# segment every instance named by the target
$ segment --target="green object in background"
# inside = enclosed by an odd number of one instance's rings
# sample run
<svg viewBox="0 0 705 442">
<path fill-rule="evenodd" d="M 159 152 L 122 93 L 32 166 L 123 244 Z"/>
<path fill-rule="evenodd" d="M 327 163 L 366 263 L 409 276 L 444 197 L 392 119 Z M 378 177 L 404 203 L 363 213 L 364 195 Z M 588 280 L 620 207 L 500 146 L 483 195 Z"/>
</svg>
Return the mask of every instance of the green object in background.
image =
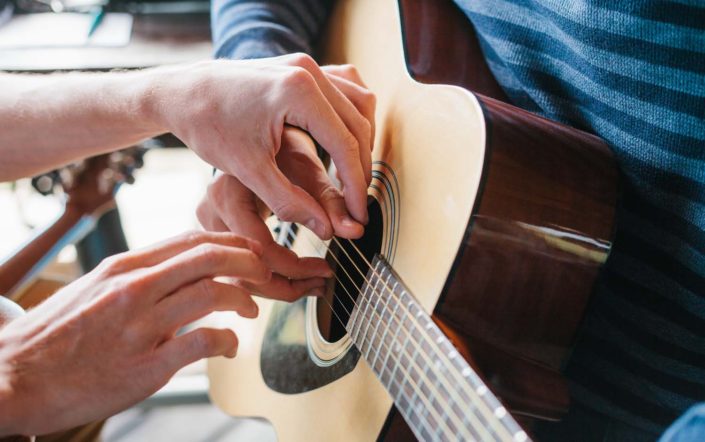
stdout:
<svg viewBox="0 0 705 442">
<path fill-rule="evenodd" d="M 95 12 L 92 13 L 92 18 L 88 33 L 88 38 L 90 38 L 95 32 L 101 23 L 105 15 L 105 11 L 102 7 Z"/>
</svg>

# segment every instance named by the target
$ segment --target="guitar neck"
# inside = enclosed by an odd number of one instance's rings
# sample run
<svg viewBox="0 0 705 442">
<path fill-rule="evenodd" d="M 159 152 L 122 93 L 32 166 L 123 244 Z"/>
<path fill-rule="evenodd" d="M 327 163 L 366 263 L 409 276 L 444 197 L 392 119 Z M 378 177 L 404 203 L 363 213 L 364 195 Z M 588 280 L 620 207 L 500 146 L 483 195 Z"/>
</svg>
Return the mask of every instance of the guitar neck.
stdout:
<svg viewBox="0 0 705 442">
<path fill-rule="evenodd" d="M 407 290 L 383 258 L 377 255 L 373 261 L 360 295 L 346 328 L 360 352 L 392 397 L 400 412 L 419 440 L 433 440 L 442 435 L 441 439 L 524 441 L 529 439 L 527 435 L 433 321 L 417 301 Z"/>
<path fill-rule="evenodd" d="M 33 280 L 34 276 L 49 263 L 61 250 L 65 246 L 76 242 L 91 230 L 95 222 L 95 218 L 79 207 L 69 203 L 59 217 L 48 227 L 37 234 L 24 244 L 14 253 L 0 263 L 0 295 L 14 298 L 16 294 L 21 293 L 25 285 Z"/>
</svg>

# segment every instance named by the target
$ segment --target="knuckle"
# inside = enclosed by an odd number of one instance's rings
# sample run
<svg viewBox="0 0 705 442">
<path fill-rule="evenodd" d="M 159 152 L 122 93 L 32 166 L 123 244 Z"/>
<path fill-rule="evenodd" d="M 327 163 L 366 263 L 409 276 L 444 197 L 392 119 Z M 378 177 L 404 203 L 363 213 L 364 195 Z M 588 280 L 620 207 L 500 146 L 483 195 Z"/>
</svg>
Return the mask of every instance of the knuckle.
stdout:
<svg viewBox="0 0 705 442">
<path fill-rule="evenodd" d="M 343 71 L 354 76 L 359 76 L 359 74 L 357 68 L 352 64 L 344 64 L 339 67 L 343 70 Z"/>
<path fill-rule="evenodd" d="M 223 262 L 226 258 L 223 248 L 213 244 L 207 243 L 198 245 L 195 249 L 195 253 L 204 264 L 208 266 L 215 266 Z"/>
<path fill-rule="evenodd" d="M 359 155 L 359 144 L 357 138 L 349 131 L 345 131 L 343 138 L 343 150 L 342 154 L 349 158 L 357 158 Z"/>
<path fill-rule="evenodd" d="M 332 186 L 327 186 L 323 188 L 318 197 L 319 201 L 329 201 L 343 198 L 341 192 L 336 188 Z"/>
<path fill-rule="evenodd" d="M 365 89 L 361 92 L 363 105 L 364 105 L 366 110 L 370 111 L 373 114 L 376 108 L 377 98 L 375 94 L 367 89 Z"/>
<path fill-rule="evenodd" d="M 314 68 L 318 66 L 314 59 L 310 55 L 305 53 L 300 52 L 298 53 L 291 54 L 290 58 L 290 62 L 292 65 L 299 66 L 303 68 Z"/>
<path fill-rule="evenodd" d="M 98 267 L 99 271 L 107 275 L 116 275 L 122 273 L 126 270 L 128 257 L 127 253 L 122 253 L 114 255 L 108 257 L 103 260 Z"/>
<path fill-rule="evenodd" d="M 297 211 L 297 205 L 290 199 L 281 198 L 271 204 L 270 208 L 277 217 L 283 221 L 297 221 L 293 218 L 295 218 Z"/>
<path fill-rule="evenodd" d="M 198 230 L 191 230 L 181 234 L 180 241 L 178 242 L 182 242 L 189 246 L 194 247 L 204 242 L 207 237 L 206 233 Z"/>
<path fill-rule="evenodd" d="M 301 67 L 295 67 L 286 73 L 283 80 L 286 87 L 298 90 L 299 89 L 310 89 L 314 85 L 315 81 L 312 75 L 305 69 Z"/>
</svg>

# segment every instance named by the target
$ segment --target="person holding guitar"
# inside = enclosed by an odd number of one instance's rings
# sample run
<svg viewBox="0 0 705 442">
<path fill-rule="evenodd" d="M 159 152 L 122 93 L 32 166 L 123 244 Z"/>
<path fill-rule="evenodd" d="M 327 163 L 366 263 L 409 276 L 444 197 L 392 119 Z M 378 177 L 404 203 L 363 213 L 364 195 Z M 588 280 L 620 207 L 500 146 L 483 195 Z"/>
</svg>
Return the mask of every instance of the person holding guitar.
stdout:
<svg viewBox="0 0 705 442">
<path fill-rule="evenodd" d="M 536 433 L 545 440 L 653 440 L 689 406 L 705 398 L 705 309 L 702 301 L 705 294 L 705 230 L 703 204 L 705 200 L 705 126 L 702 113 L 705 108 L 705 58 L 702 53 L 705 19 L 705 8 L 696 2 L 580 2 L 454 1 L 476 30 L 486 62 L 512 104 L 602 137 L 614 151 L 623 175 L 624 185 L 613 250 L 598 283 L 579 339 L 565 373 L 570 377 L 573 402 L 569 415 L 558 425 L 547 425 Z M 264 57 L 299 51 L 312 53 L 334 2 L 326 0 L 272 1 L 217 0 L 211 4 L 216 57 L 240 59 Z M 215 179 L 199 213 L 202 223 L 207 229 L 245 232 L 261 239 L 260 220 L 243 216 L 236 206 L 214 208 L 224 195 L 242 193 L 237 183 L 226 176 Z M 349 80 L 355 80 L 354 70 L 347 67 Z"/>
<path fill-rule="evenodd" d="M 116 150 L 160 133 L 173 132 L 199 155 L 283 216 L 305 224 L 322 236 L 331 236 L 334 226 L 340 235 L 359 235 L 367 218 L 365 190 L 370 179 L 371 116 L 359 111 L 359 102 L 370 101 L 371 94 L 361 87 L 349 84 L 334 72 L 320 69 L 309 56 L 295 55 L 255 61 L 213 61 L 141 71 L 98 74 L 0 75 L 0 179 L 6 181 L 50 170 L 79 159 Z M 0 296 L 0 437 L 12 434 L 44 434 L 104 418 L 140 401 L 164 385 L 176 370 L 197 359 L 219 355 L 235 357 L 238 342 L 232 331 L 201 328 L 176 337 L 179 328 L 215 310 L 233 311 L 249 318 L 258 314 L 249 289 L 290 299 L 323 286 L 331 271 L 323 260 L 285 255 L 280 261 L 296 269 L 295 280 L 280 276 L 294 271 L 286 268 L 273 276 L 269 256 L 258 242 L 228 233 L 193 232 L 148 248 L 114 256 L 22 317 L 7 321 L 17 312 Z M 333 157 L 345 189 L 322 201 L 289 172 L 305 155 L 287 147 L 294 126 L 310 132 Z M 214 281 L 214 277 L 229 277 L 232 284 Z"/>
</svg>

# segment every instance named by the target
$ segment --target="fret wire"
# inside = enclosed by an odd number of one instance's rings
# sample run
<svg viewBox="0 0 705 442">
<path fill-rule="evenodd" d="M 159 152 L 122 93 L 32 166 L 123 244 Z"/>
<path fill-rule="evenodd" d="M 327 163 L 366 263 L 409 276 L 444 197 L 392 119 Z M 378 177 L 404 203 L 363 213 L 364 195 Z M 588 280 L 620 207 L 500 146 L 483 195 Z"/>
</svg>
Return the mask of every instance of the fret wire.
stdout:
<svg viewBox="0 0 705 442">
<path fill-rule="evenodd" d="M 496 415 L 498 411 L 505 411 L 504 408 L 494 396 L 488 396 L 485 400 L 479 393 L 477 396 L 480 400 L 489 410 L 479 410 L 481 413 L 486 414 Z M 505 413 L 505 418 L 500 418 L 500 423 L 504 425 L 506 431 L 512 432 L 517 439 L 522 439 L 522 436 L 526 438 L 526 434 L 511 416 L 509 416 Z M 470 369 L 469 375 L 474 379 L 467 379 L 479 387 L 476 388 L 487 388 L 482 381 L 472 369 Z M 373 273 L 376 273 L 369 261 L 367 259 L 352 241 L 348 240 L 357 253 L 368 265 Z M 360 270 L 347 253 L 346 251 L 345 253 L 348 257 L 358 272 L 366 279 L 365 275 Z M 439 356 L 443 359 L 447 358 L 445 354 L 439 351 L 439 349 L 432 347 Z M 473 394 L 466 391 L 466 396 L 472 401 Z M 460 376 L 461 386 L 465 376 Z M 452 373 L 457 381 L 458 373 Z M 340 242 L 334 237 L 333 239 L 340 245 Z M 427 321 L 431 320 L 429 318 L 424 316 Z M 464 371 L 470 367 L 466 367 L 462 369 Z M 455 363 L 455 368 L 460 369 Z M 452 361 L 446 361 L 452 364 Z M 490 422 L 492 421 L 492 417 L 490 417 Z M 389 287 L 387 284 L 387 288 L 389 291 Z M 428 333 L 425 334 L 430 337 Z M 446 338 L 445 342 L 448 342 Z M 457 350 L 454 350 L 457 354 Z"/>
<path fill-rule="evenodd" d="M 372 297 L 374 293 L 375 288 L 379 283 L 379 279 L 373 284 L 369 281 L 365 284 L 366 286 L 365 292 L 369 289 L 370 292 L 369 295 L 364 298 L 365 304 L 364 309 L 362 313 L 362 319 L 365 320 L 365 333 L 363 336 L 363 340 L 361 343 L 359 340 L 360 330 L 363 325 L 359 325 L 355 337 L 354 341 L 359 344 L 360 350 L 363 351 L 364 338 L 369 328 L 371 321 L 367 321 L 367 313 L 371 303 Z"/>
<path fill-rule="evenodd" d="M 420 423 L 425 423 L 425 428 L 430 434 L 434 434 L 428 429 L 430 424 L 426 418 L 418 413 L 418 411 L 414 409 L 411 410 L 416 415 Z M 335 316 L 339 323 L 345 327 L 345 325 L 341 319 L 335 311 L 329 301 L 325 298 L 323 298 Z M 395 379 L 391 379 L 393 381 L 399 383 Z M 404 395 L 408 402 L 410 402 L 408 398 Z M 420 422 L 422 418 L 425 422 Z"/>
<path fill-rule="evenodd" d="M 382 315 L 378 310 L 379 302 L 382 297 L 378 293 L 373 310 L 377 312 L 381 319 Z M 379 329 L 380 323 L 383 321 L 374 321 L 376 322 L 375 327 L 372 333 L 373 333 L 373 337 L 378 336 L 377 332 Z M 368 348 L 365 355 L 365 359 L 369 361 L 369 353 L 372 348 L 372 346 L 368 346 Z M 390 276 L 391 278 L 391 273 L 388 273 L 387 280 Z M 379 352 L 379 350 L 380 346 L 377 347 L 377 352 Z"/>
<path fill-rule="evenodd" d="M 473 397 L 477 398 L 488 409 L 482 409 L 478 407 L 478 411 L 486 416 L 489 423 L 497 419 L 494 418 L 496 411 L 503 407 L 495 398 L 488 396 L 486 398 L 477 394 L 471 388 L 470 392 L 465 392 L 472 402 Z M 522 430 L 510 415 L 506 422 L 503 418 L 499 423 L 504 426 L 504 430 L 511 433 Z M 470 374 L 475 376 L 468 379 L 464 376 L 460 375 L 460 385 L 462 386 L 464 382 L 475 381 L 473 384 L 484 386 L 484 381 L 483 383 L 471 368 Z M 333 241 L 337 242 L 340 248 L 346 255 L 357 271 L 367 281 L 367 277 L 354 262 L 337 238 L 333 237 Z M 373 274 L 379 277 L 375 267 L 371 265 L 367 259 L 355 245 L 352 241 L 348 240 L 357 253 L 367 264 Z M 435 346 L 431 346 L 435 353 L 452 364 L 452 361 L 448 361 L 443 353 L 438 350 Z M 452 373 L 456 378 L 456 383 L 458 378 L 458 373 Z M 428 333 L 421 329 L 421 332 L 430 337 Z M 377 266 L 383 260 L 377 259 Z M 424 316 L 427 321 L 430 321 L 430 317 Z M 389 292 L 389 287 L 387 284 L 387 289 Z M 487 415 L 490 415 L 488 420 Z"/>
<path fill-rule="evenodd" d="M 384 264 L 381 260 L 377 260 L 375 269 L 373 271 L 378 277 L 376 281 L 375 282 L 375 286 L 376 288 L 379 284 L 380 280 L 379 275 L 380 274 L 374 271 L 378 270 L 380 265 Z M 375 312 L 371 312 L 369 316 L 367 314 L 369 303 L 368 303 L 362 311 L 363 313 L 363 318 L 372 320 L 372 316 Z M 401 297 L 405 296 L 403 295 L 409 296 L 411 303 L 414 299 L 407 293 L 402 289 Z M 469 398 L 470 402 L 470 409 L 475 411 L 476 407 L 473 406 L 471 398 Z M 335 256 L 336 255 L 332 254 L 330 255 L 335 259 L 338 264 L 342 266 L 342 265 Z M 403 320 L 401 329 L 404 329 L 409 335 L 409 330 L 405 327 L 403 325 Z M 370 281 L 365 278 L 367 281 L 367 285 L 366 289 L 370 287 L 371 286 Z M 352 298 L 352 296 L 347 290 L 343 284 L 343 287 L 347 294 Z M 476 412 L 472 411 L 473 418 L 477 420 Z M 370 294 L 369 298 L 370 300 L 373 293 L 374 295 L 375 291 L 374 289 L 373 289 L 371 294 Z M 406 308 L 406 307 L 403 302 L 399 302 L 398 304 L 400 304 Z M 349 273 L 345 272 L 349 279 L 351 279 Z M 488 431 L 485 426 L 480 427 L 482 428 L 486 431 Z M 314 248 L 319 252 L 317 253 L 322 253 L 317 249 L 314 244 Z M 460 420 L 461 416 L 459 415 L 455 417 Z M 418 366 L 418 363 L 414 360 L 415 361 L 411 361 Z M 451 407 L 451 411 L 453 411 L 453 413 L 457 413 L 456 412 Z M 396 371 L 396 366 L 395 369 L 392 375 L 393 376 Z M 347 258 L 350 259 L 349 255 L 347 253 L 345 254 L 349 257 Z M 438 388 L 434 386 L 434 389 L 438 390 Z M 405 350 L 405 347 L 400 347 L 404 350 Z M 391 354 L 391 348 L 387 349 L 389 350 Z M 490 423 L 489 427 L 491 428 L 492 426 Z M 395 319 L 399 320 L 397 318 L 393 318 L 391 319 Z M 365 297 L 365 300 L 367 300 L 367 297 Z M 360 346 L 360 347 L 362 351 L 362 346 Z M 409 314 L 410 312 L 408 311 L 408 307 L 407 310 Z M 494 433 L 493 429 L 491 432 Z M 359 331 L 359 326 L 358 328 L 358 333 Z M 354 300 L 353 298 L 353 302 L 354 304 Z M 358 312 L 359 314 L 359 310 L 358 308 Z M 313 244 L 312 240 L 311 243 Z M 431 348 L 430 345 L 429 348 Z M 398 359 L 397 362 L 398 364 Z"/>
<path fill-rule="evenodd" d="M 397 358 L 392 372 L 390 378 L 393 382 L 397 383 L 399 389 L 399 393 L 404 395 L 412 408 L 414 404 L 406 395 L 404 389 L 404 383 L 408 382 L 411 376 L 408 370 L 400 363 L 400 359 Z M 403 377 L 401 382 L 396 379 L 395 374 L 397 370 L 400 366 L 406 372 L 406 376 Z M 435 415 L 434 419 L 437 423 L 439 416 Z M 438 433 L 435 431 L 429 431 L 432 435 Z M 407 318 L 403 317 L 401 320 L 402 324 Z M 421 416 L 427 423 L 428 419 L 424 416 Z M 428 402 L 428 400 L 422 397 L 425 402 Z M 412 378 L 411 380 L 415 385 L 416 383 Z M 387 348 L 390 353 L 392 349 Z M 436 410 L 431 410 L 435 414 Z M 383 370 L 388 368 L 386 365 Z M 418 389 L 419 387 L 417 384 L 416 386 Z M 413 425 L 411 425 L 413 431 Z M 396 396 L 395 399 L 396 402 Z"/>
<path fill-rule="evenodd" d="M 502 425 L 504 430 L 510 433 L 516 433 L 519 431 L 523 431 L 513 420 L 511 416 L 507 419 L 497 419 L 496 414 L 497 410 L 504 408 L 496 399 L 493 401 L 491 396 L 479 396 L 476 392 L 472 393 L 465 391 L 466 395 L 471 402 L 475 402 L 472 398 L 477 398 L 488 409 L 477 408 L 480 413 L 485 415 L 485 419 L 490 425 L 492 428 L 492 422 L 498 421 Z M 460 376 L 460 384 L 462 388 L 468 380 L 476 380 L 475 384 L 479 387 L 484 385 L 484 381 L 483 383 L 472 370 L 470 374 L 475 374 L 475 379 L 468 379 L 464 376 Z M 439 359 L 446 359 L 446 355 L 439 351 L 439 349 L 435 346 L 430 346 Z M 376 267 L 371 267 L 371 271 L 379 278 L 380 275 L 376 272 Z M 422 334 L 423 333 L 430 338 L 429 334 L 424 328 L 420 328 Z M 353 264 L 359 273 L 363 273 L 359 270 L 348 254 L 348 258 Z M 421 325 L 417 317 L 412 315 L 415 321 L 420 325 Z M 455 377 L 457 382 L 459 373 L 451 373 Z M 431 321 L 427 316 L 423 317 L 427 321 Z M 378 265 L 382 260 L 377 260 Z M 362 256 L 365 261 L 368 262 L 364 256 Z M 451 389 L 450 390 L 457 393 L 455 390 Z M 390 288 L 387 286 L 388 292 Z M 361 254 L 358 249 L 358 254 Z M 408 312 L 409 309 L 405 306 Z"/>
<path fill-rule="evenodd" d="M 405 357 L 409 358 L 409 353 L 402 351 L 400 357 L 395 359 L 397 360 L 391 375 L 391 380 L 399 385 L 399 393 L 404 395 L 411 406 L 414 406 L 416 401 L 410 400 L 406 394 L 404 386 L 410 379 L 417 386 L 416 391 L 421 387 L 411 376 L 412 363 L 418 367 L 418 363 L 413 358 L 409 360 L 410 364 L 408 369 L 402 364 L 401 358 Z M 440 412 L 434 407 L 427 407 L 425 408 L 434 414 L 434 420 L 437 421 L 441 419 L 440 423 L 444 424 Z M 396 371 L 399 366 L 402 366 L 402 368 L 407 374 L 400 383 L 395 377 Z M 409 332 L 409 329 L 405 327 L 405 322 L 408 318 L 404 317 L 401 320 L 401 324 L 398 330 L 404 330 Z M 384 377 L 384 370 L 389 367 L 383 366 L 382 370 L 378 372 L 380 379 Z M 377 312 L 373 310 L 370 315 L 376 313 L 381 319 L 384 317 Z M 422 400 L 431 404 L 434 403 L 428 399 L 422 397 Z M 388 355 L 392 353 L 393 349 L 388 346 Z M 422 377 L 418 380 L 422 383 L 427 381 Z M 450 431 L 450 427 L 447 423 L 443 425 Z M 373 290 L 372 293 L 380 297 L 378 293 Z M 403 351 L 406 348 L 397 343 Z M 372 365 L 372 368 L 376 370 L 376 366 Z M 386 346 L 387 346 L 386 342 L 381 343 Z M 418 368 L 414 370 L 418 373 Z M 435 435 L 435 432 L 430 433 Z"/>
<path fill-rule="evenodd" d="M 385 303 L 383 307 L 381 317 L 383 323 L 384 316 L 384 312 L 389 310 L 389 302 L 392 297 L 390 296 L 385 296 Z M 384 331 L 381 337 L 381 341 L 384 342 L 387 335 L 390 327 L 390 323 L 386 323 L 384 326 Z M 374 357 L 372 363 L 373 367 L 374 367 L 379 357 L 380 352 L 382 345 L 378 346 Z M 395 290 L 398 285 L 398 282 L 395 282 L 392 290 Z M 388 274 L 391 276 L 391 273 Z"/>
<path fill-rule="evenodd" d="M 496 431 L 491 427 L 493 427 L 492 422 L 498 420 L 493 411 L 491 410 L 484 410 L 477 408 L 473 406 L 472 408 L 475 409 L 481 413 L 485 414 L 487 412 L 494 416 L 490 420 L 488 420 L 489 426 L 493 434 Z M 503 419 L 501 419 L 499 423 L 503 425 L 504 425 L 504 430 L 510 432 L 511 432 L 510 425 L 508 425 L 508 423 L 516 425 L 512 420 L 509 420 L 509 422 L 507 422 Z M 378 276 L 380 275 L 377 271 L 379 267 L 379 266 L 382 262 L 382 260 L 377 260 L 377 264 L 375 268 L 371 268 L 372 273 Z M 351 262 L 356 268 L 360 274 L 362 274 L 359 269 L 354 263 L 347 252 L 341 247 L 341 248 Z M 363 312 L 363 317 L 364 319 L 368 319 L 367 311 L 368 311 L 369 304 L 367 304 L 364 309 Z M 483 400 L 481 396 L 474 392 L 477 397 L 481 399 L 479 400 L 486 406 L 490 404 L 488 404 Z M 473 396 L 469 395 L 468 396 L 466 391 L 466 395 L 470 401 L 471 405 L 472 405 L 474 401 L 472 399 Z M 433 346 L 434 345 L 429 345 L 429 347 L 437 353 L 438 353 L 438 349 Z M 430 335 L 422 329 L 420 329 L 420 330 L 422 334 L 426 333 L 426 337 L 430 337 Z M 375 282 L 375 288 L 379 284 L 380 280 L 379 276 L 376 281 Z M 473 418 L 477 419 L 477 417 L 478 417 L 474 411 L 470 414 L 472 414 Z M 406 310 L 410 313 L 409 309 L 410 308 L 405 305 L 404 305 L 402 301 L 402 304 Z M 368 288 L 369 286 L 369 280 L 363 274 L 363 278 L 368 282 Z M 461 376 L 461 381 L 467 382 L 469 380 L 462 377 Z M 452 392 L 453 393 L 457 393 L 456 391 L 451 388 L 452 389 L 446 389 Z M 420 326 L 420 324 L 417 319 L 417 318 L 412 319 L 415 320 Z M 407 296 L 411 296 L 404 292 L 403 291 L 402 296 L 406 294 Z M 500 406 L 494 409 L 495 411 L 499 409 L 499 407 L 504 408 L 497 404 Z M 428 356 L 422 353 L 425 358 L 428 359 Z M 359 334 L 359 326 L 357 330 L 358 336 Z M 369 317 L 371 319 L 371 315 L 375 313 L 374 311 Z M 387 284 L 386 283 L 387 287 L 387 288 L 389 292 L 389 288 Z M 455 417 L 460 418 L 460 415 Z M 365 259 L 363 255 L 363 260 L 364 258 L 366 262 L 366 257 Z M 446 356 L 442 354 L 441 354 L 441 356 Z M 358 315 L 359 313 L 359 308 L 358 310 Z M 484 384 L 481 385 L 484 387 Z M 455 414 L 454 410 L 452 410 L 454 413 Z M 348 277 L 350 277 L 349 275 L 348 273 Z M 487 431 L 486 427 L 485 430 Z M 360 253 L 359 250 L 358 253 Z M 344 267 L 343 268 L 345 271 Z M 354 298 L 353 301 L 354 303 Z M 462 382 L 461 383 L 463 386 Z"/>
<path fill-rule="evenodd" d="M 370 314 L 370 320 L 367 320 L 367 312 L 372 304 L 373 300 L 372 296 L 376 293 L 375 289 L 379 284 L 380 280 L 378 278 L 374 286 L 371 291 L 367 304 L 365 305 L 364 314 L 363 318 L 366 320 L 365 330 L 360 341 L 356 337 L 355 341 L 359 343 L 359 347 L 361 352 L 365 351 L 364 347 L 365 341 L 369 333 L 372 322 L 372 313 L 374 313 L 374 308 Z"/>
<path fill-rule="evenodd" d="M 424 365 L 426 371 L 435 365 L 433 361 L 429 360 L 428 356 L 423 350 L 422 344 L 417 343 L 416 341 L 412 339 L 417 355 L 419 354 L 427 361 Z M 407 291 L 402 288 L 401 295 L 397 298 L 401 306 L 406 309 L 407 313 L 405 317 L 409 317 L 413 325 L 414 317 L 409 310 L 404 301 L 404 296 L 409 297 L 409 302 L 413 302 L 413 298 L 409 295 Z M 474 410 L 477 408 L 473 406 L 472 400 L 466 401 L 459 401 L 456 399 L 451 399 L 459 403 L 467 403 L 471 408 L 471 414 L 474 419 L 478 419 Z M 453 414 L 457 421 L 456 426 L 462 426 L 462 416 L 457 416 L 453 409 Z M 489 435 L 496 432 L 490 427 L 489 429 L 483 425 L 479 426 Z M 431 389 L 436 390 L 440 395 L 440 388 L 431 383 Z M 421 366 L 414 357 L 413 363 L 417 366 Z M 447 399 L 446 400 L 453 396 L 452 392 Z M 451 388 L 446 388 L 447 391 L 451 391 Z M 436 379 L 440 379 L 442 377 L 437 376 Z M 428 376 L 426 373 L 425 375 L 426 379 Z"/>
<path fill-rule="evenodd" d="M 403 389 L 403 382 L 401 383 L 393 376 L 396 371 L 396 365 L 391 378 L 392 383 L 388 384 L 388 387 L 392 387 L 396 383 L 400 389 L 399 393 L 402 394 L 409 404 L 413 405 L 413 401 L 410 400 Z M 409 331 L 404 325 L 407 318 L 402 318 L 402 323 L 401 327 L 399 327 L 397 331 L 402 330 Z M 387 342 L 382 342 L 388 349 L 387 357 L 392 354 L 392 350 L 391 345 L 387 345 Z M 380 316 L 379 313 L 372 311 L 369 317 L 366 314 L 366 319 L 372 319 L 372 315 L 376 313 Z M 380 374 L 380 379 L 384 378 L 384 369 L 390 368 L 385 366 Z M 371 303 L 371 298 L 372 294 L 377 294 L 379 297 L 379 294 L 373 290 L 370 296 L 369 302 Z M 413 362 L 418 368 L 419 366 L 415 359 L 409 361 Z M 397 367 L 401 359 L 397 358 L 396 357 Z M 419 414 L 416 410 L 412 410 L 419 416 L 423 417 L 424 416 Z M 441 416 L 440 412 L 436 412 L 436 416 Z M 450 427 L 446 422 L 445 426 L 450 430 Z M 437 421 L 439 419 L 434 416 L 434 421 Z M 406 353 L 407 358 L 408 356 L 408 352 L 402 352 L 402 354 Z M 410 370 L 406 370 L 410 377 Z M 394 306 L 398 308 L 399 302 Z M 424 382 L 428 382 L 422 378 L 421 381 Z M 366 308 L 363 312 L 364 313 L 368 312 Z M 463 427 L 460 428 L 467 431 L 467 429 Z M 343 287 L 348 294 L 350 296 L 349 292 Z M 434 386 L 433 386 L 437 391 L 438 387 Z M 405 349 L 405 347 L 400 346 L 400 348 Z M 424 418 L 424 419 L 428 424 L 428 420 Z M 376 369 L 374 366 L 371 368 Z M 471 406 L 471 409 L 475 408 Z M 431 434 L 435 434 L 433 431 Z M 419 348 L 417 345 L 417 350 Z M 426 364 L 426 369 L 428 366 Z M 418 369 L 415 370 L 418 372 Z M 428 402 L 428 399 L 425 400 Z M 337 275 L 336 278 L 337 280 Z M 378 282 L 380 281 L 375 281 Z"/>
</svg>

